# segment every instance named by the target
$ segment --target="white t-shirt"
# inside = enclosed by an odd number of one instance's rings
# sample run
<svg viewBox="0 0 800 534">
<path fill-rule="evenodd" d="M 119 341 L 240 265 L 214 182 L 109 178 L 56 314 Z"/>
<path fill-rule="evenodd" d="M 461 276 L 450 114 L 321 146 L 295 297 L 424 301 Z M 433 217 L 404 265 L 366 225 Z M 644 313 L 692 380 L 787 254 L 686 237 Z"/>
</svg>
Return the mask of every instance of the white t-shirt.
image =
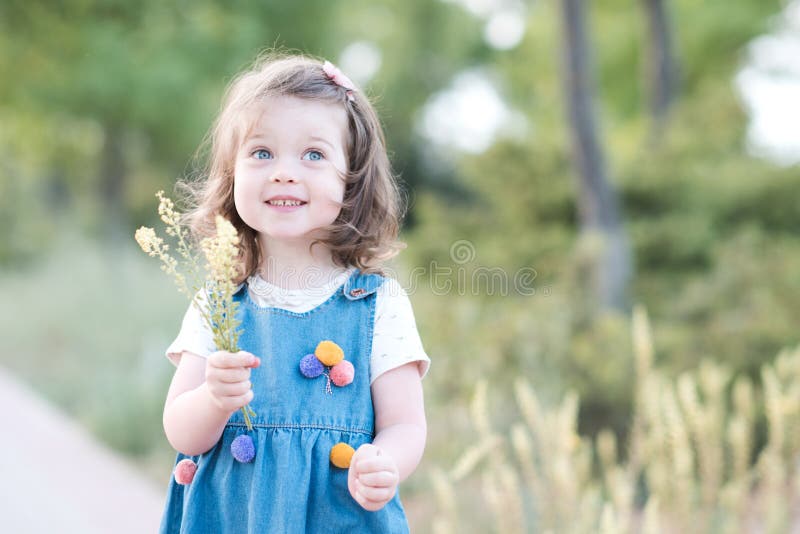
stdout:
<svg viewBox="0 0 800 534">
<path fill-rule="evenodd" d="M 417 362 L 421 378 L 427 373 L 431 361 L 425 352 L 416 327 L 413 311 L 407 293 L 395 279 L 387 277 L 376 293 L 376 308 L 370 368 L 370 384 L 383 373 L 411 362 Z M 326 283 L 303 289 L 285 289 L 270 283 L 257 275 L 247 278 L 247 288 L 251 298 L 258 306 L 279 308 L 296 313 L 307 312 L 329 299 L 353 273 L 355 268 L 344 270 Z M 176 366 L 183 350 L 205 357 L 216 351 L 212 336 L 197 309 L 191 304 L 184 317 L 181 329 L 177 337 L 166 350 L 166 355 Z"/>
</svg>

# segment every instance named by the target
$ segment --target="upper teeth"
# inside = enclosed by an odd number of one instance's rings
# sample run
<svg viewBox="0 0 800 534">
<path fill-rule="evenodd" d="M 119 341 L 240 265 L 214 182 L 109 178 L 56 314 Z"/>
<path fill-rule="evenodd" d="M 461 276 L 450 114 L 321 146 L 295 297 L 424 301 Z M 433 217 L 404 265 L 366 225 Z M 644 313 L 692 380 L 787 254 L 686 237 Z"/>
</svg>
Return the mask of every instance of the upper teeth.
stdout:
<svg viewBox="0 0 800 534">
<path fill-rule="evenodd" d="M 298 206 L 302 204 L 303 203 L 302 201 L 290 200 L 285 200 L 282 199 L 278 200 L 272 200 L 268 201 L 269 203 L 273 205 L 284 206 Z"/>
</svg>

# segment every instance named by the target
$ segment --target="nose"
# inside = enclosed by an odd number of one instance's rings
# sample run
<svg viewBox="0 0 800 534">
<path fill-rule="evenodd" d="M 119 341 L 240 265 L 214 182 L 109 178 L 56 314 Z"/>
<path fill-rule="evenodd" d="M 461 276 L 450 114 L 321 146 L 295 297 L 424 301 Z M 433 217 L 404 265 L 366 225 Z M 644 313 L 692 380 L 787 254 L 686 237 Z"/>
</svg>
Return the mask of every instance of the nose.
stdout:
<svg viewBox="0 0 800 534">
<path fill-rule="evenodd" d="M 279 170 L 270 177 L 270 181 L 274 183 L 296 183 L 297 180 L 291 175 Z"/>
<path fill-rule="evenodd" d="M 269 180 L 272 183 L 276 183 L 293 184 L 298 182 L 303 168 L 298 168 L 297 162 L 293 161 L 289 158 L 284 158 L 276 157 L 273 161 L 270 169 Z"/>
</svg>

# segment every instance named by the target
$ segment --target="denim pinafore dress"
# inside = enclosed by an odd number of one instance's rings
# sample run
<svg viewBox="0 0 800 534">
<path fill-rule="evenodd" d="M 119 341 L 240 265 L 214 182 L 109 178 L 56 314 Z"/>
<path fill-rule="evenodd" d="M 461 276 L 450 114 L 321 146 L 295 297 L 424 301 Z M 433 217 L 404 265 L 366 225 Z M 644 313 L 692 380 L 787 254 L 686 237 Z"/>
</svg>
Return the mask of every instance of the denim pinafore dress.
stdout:
<svg viewBox="0 0 800 534">
<path fill-rule="evenodd" d="M 261 366 L 250 371 L 254 396 L 251 406 L 256 412 L 251 433 L 256 449 L 255 459 L 248 464 L 235 461 L 230 449 L 232 441 L 247 430 L 240 410 L 232 415 L 218 443 L 204 455 L 191 457 L 199 466 L 191 483 L 183 487 L 171 479 L 160 533 L 183 533 L 238 534 L 253 533 L 408 533 L 407 521 L 398 494 L 378 512 L 365 511 L 351 496 L 347 487 L 348 471 L 331 465 L 329 457 L 331 448 L 342 441 L 357 449 L 362 444 L 371 443 L 374 436 L 374 419 L 370 385 L 370 362 L 377 290 L 385 279 L 381 275 L 355 272 L 327 301 L 306 313 L 294 313 L 283 309 L 258 307 L 250 298 L 245 285 L 236 293 L 241 323 L 240 348 L 261 357 Z M 324 340 L 334 341 L 344 350 L 345 359 L 354 364 L 354 381 L 345 387 L 327 386 L 327 377 L 305 378 L 299 369 L 300 359 L 314 351 L 318 343 Z M 179 453 L 176 462 L 187 457 Z"/>
</svg>

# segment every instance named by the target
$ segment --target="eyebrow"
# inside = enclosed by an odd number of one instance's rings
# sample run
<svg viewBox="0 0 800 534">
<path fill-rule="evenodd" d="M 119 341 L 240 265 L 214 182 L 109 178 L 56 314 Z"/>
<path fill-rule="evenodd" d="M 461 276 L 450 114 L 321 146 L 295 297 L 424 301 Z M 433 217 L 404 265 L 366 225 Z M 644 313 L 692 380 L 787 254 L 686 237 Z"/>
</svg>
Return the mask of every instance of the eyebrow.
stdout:
<svg viewBox="0 0 800 534">
<path fill-rule="evenodd" d="M 333 148 L 333 146 L 329 141 L 324 138 L 317 136 L 311 136 L 309 139 L 327 144 L 330 148 Z"/>
<path fill-rule="evenodd" d="M 257 133 L 256 134 L 252 133 L 250 133 L 244 138 L 242 142 L 245 143 L 256 141 L 266 140 L 265 136 L 262 135 Z"/>
<path fill-rule="evenodd" d="M 251 134 L 246 137 L 243 142 L 245 143 L 255 141 L 259 141 L 266 140 L 266 136 L 259 133 Z M 331 148 L 335 147 L 326 139 L 322 137 L 316 136 L 310 136 L 309 139 L 313 141 L 321 142 L 327 144 Z"/>
</svg>

